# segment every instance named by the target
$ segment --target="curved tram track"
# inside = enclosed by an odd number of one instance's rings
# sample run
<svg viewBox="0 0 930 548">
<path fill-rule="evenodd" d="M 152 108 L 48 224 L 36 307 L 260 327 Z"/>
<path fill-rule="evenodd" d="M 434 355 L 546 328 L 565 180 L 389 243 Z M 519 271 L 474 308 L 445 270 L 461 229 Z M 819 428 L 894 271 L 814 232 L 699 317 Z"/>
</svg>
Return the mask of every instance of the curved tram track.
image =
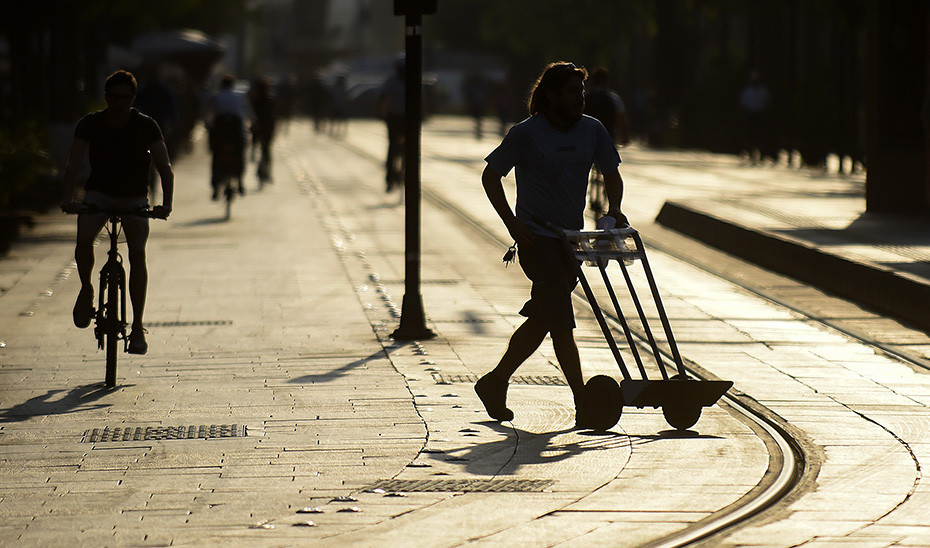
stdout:
<svg viewBox="0 0 930 548">
<path fill-rule="evenodd" d="M 674 547 L 707 542 L 736 530 L 757 519 L 765 519 L 767 510 L 777 511 L 778 507 L 798 498 L 812 488 L 820 467 L 822 457 L 809 448 L 813 446 L 803 433 L 751 398 L 735 389 L 731 389 L 717 404 L 730 409 L 747 424 L 764 443 L 768 452 L 768 467 L 758 483 L 739 499 L 703 519 L 669 535 L 647 542 L 648 546 Z M 750 293 L 776 305 L 789 309 L 813 322 L 872 348 L 883 354 L 921 368 L 930 369 L 927 361 L 900 349 L 882 343 L 869 336 L 837 324 L 764 290 L 747 285 L 744 281 L 700 262 L 679 257 L 660 243 L 644 238 L 648 247 L 656 252 L 672 255 L 690 265 L 739 287 Z M 422 197 L 434 205 L 456 216 L 484 239 L 498 247 L 506 249 L 511 243 L 484 225 L 460 206 L 448 200 L 438 193 L 424 186 L 421 190 Z M 683 357 L 688 372 L 700 379 L 716 379 L 713 374 Z M 341 146 L 349 148 L 380 167 L 380 160 L 368 151 L 342 141 Z M 619 331 L 620 325 L 616 317 L 604 310 L 605 315 L 614 328 Z M 645 335 L 631 324 L 631 329 L 640 340 L 639 344 L 645 346 Z M 578 287 L 575 296 L 587 303 Z M 908 445 L 889 431 L 901 444 Z"/>
</svg>

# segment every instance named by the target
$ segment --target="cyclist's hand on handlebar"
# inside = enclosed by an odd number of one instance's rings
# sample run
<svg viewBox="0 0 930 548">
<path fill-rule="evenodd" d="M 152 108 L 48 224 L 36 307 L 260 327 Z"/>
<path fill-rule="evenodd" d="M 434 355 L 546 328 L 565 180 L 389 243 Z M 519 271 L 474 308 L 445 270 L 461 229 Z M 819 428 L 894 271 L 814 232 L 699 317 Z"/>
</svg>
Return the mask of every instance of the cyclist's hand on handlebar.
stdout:
<svg viewBox="0 0 930 548">
<path fill-rule="evenodd" d="M 171 212 L 171 208 L 163 205 L 159 205 L 152 208 L 152 213 L 153 217 L 161 219 L 167 219 Z"/>
</svg>

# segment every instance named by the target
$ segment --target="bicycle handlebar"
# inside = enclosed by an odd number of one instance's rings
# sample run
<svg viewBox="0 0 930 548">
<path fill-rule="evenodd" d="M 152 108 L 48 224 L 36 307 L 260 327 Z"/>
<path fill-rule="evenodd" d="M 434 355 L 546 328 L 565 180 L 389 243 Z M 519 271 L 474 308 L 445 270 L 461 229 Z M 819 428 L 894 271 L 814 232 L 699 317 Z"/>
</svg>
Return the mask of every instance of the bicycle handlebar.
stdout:
<svg viewBox="0 0 930 548">
<path fill-rule="evenodd" d="M 112 216 L 116 215 L 120 216 L 129 215 L 166 220 L 168 215 L 159 205 L 150 209 L 145 206 L 122 208 L 105 208 L 93 205 L 83 204 L 75 204 L 77 205 L 62 206 L 62 210 L 68 214 L 100 213 Z"/>
</svg>

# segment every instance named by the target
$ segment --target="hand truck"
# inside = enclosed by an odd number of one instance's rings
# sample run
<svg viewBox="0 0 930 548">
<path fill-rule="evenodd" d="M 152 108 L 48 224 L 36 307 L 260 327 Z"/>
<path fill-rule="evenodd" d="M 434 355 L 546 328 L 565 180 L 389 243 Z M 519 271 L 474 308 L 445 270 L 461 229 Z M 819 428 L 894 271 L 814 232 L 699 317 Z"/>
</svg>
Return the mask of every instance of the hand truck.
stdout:
<svg viewBox="0 0 930 548">
<path fill-rule="evenodd" d="M 714 405 L 721 396 L 732 387 L 733 381 L 717 380 L 698 380 L 688 374 L 681 357 L 638 231 L 629 226 L 606 230 L 584 231 L 563 230 L 545 222 L 549 229 L 559 234 L 568 252 L 578 261 L 578 276 L 581 286 L 623 376 L 619 386 L 611 376 L 597 375 L 585 384 L 585 394 L 592 411 L 592 427 L 604 431 L 614 426 L 620 418 L 623 406 L 662 408 L 664 416 L 669 425 L 679 430 L 685 430 L 693 426 L 700 417 L 703 407 Z M 607 272 L 610 261 L 617 261 L 662 379 L 650 379 L 629 325 L 623 313 Z M 583 264 L 598 268 L 638 369 L 641 378 L 634 379 L 626 365 L 593 291 L 584 274 Z M 641 263 L 664 331 L 675 368 L 671 375 L 654 336 L 637 293 L 628 267 L 637 261 Z"/>
</svg>

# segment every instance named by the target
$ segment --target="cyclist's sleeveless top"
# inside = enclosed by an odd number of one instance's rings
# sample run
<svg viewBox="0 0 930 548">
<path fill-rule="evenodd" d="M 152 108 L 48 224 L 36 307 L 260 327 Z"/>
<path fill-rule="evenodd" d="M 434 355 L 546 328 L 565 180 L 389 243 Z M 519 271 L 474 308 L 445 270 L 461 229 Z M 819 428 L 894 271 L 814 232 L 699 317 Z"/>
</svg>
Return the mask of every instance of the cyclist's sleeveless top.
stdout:
<svg viewBox="0 0 930 548">
<path fill-rule="evenodd" d="M 148 192 L 149 171 L 151 162 L 151 146 L 163 139 L 159 126 L 153 119 L 132 108 L 129 122 L 125 126 L 117 128 L 111 127 L 107 122 L 104 110 L 89 114 L 80 120 L 75 131 L 75 137 L 88 142 L 91 172 L 85 186 L 86 190 L 95 190 L 110 196 L 127 197 L 145 196 Z"/>
</svg>

